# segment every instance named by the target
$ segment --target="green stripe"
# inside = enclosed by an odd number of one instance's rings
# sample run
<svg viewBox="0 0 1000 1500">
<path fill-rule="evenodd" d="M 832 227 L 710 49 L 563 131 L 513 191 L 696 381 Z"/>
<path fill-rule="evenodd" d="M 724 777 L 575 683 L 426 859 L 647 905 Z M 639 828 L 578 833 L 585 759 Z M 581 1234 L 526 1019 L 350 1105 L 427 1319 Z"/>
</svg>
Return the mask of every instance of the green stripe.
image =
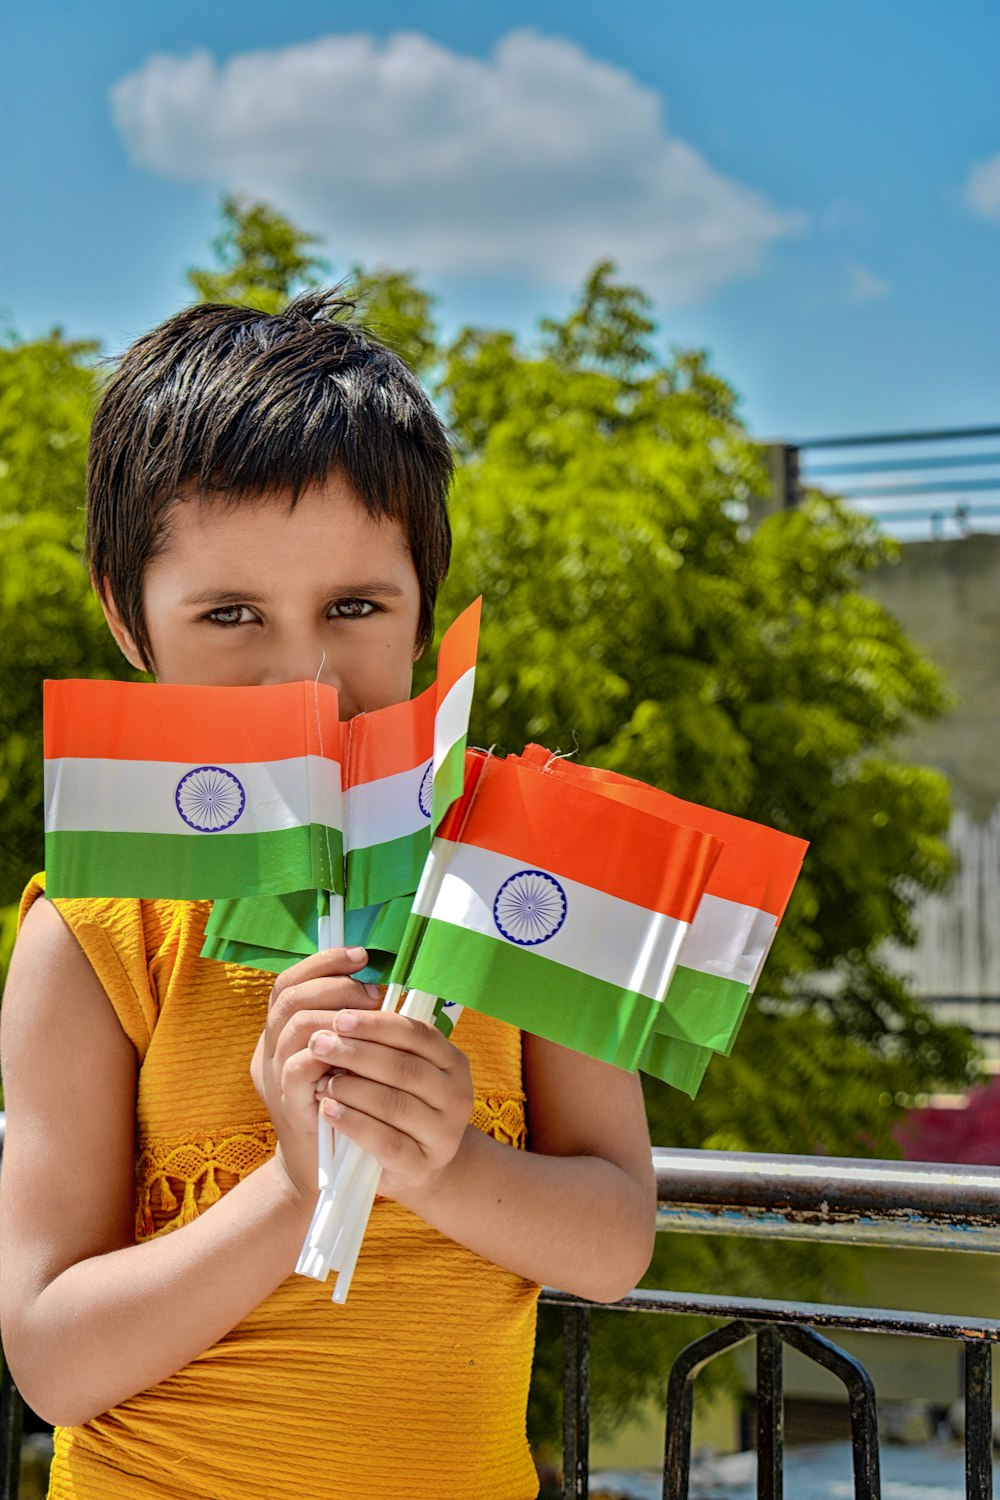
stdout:
<svg viewBox="0 0 1000 1500">
<path fill-rule="evenodd" d="M 365 848 L 350 850 L 347 855 L 347 886 L 346 905 L 351 909 L 379 904 L 405 894 L 412 895 L 416 890 L 430 845 L 430 825 L 416 832 Z"/>
<path fill-rule="evenodd" d="M 303 960 L 302 954 L 270 949 L 230 939 L 206 939 L 201 950 L 201 957 L 211 959 L 277 975 Z M 388 983 L 390 971 L 395 958 L 395 953 L 379 950 L 370 946 L 368 950 L 369 961 L 365 968 L 354 973 L 351 977 L 362 983 Z"/>
<path fill-rule="evenodd" d="M 343 890 L 342 836 L 339 831 L 314 824 L 283 830 L 248 834 L 194 835 L 58 831 L 46 834 L 47 892 L 52 897 L 120 897 L 187 900 L 278 893 L 306 888 Z"/>
<path fill-rule="evenodd" d="M 440 766 L 435 771 L 433 782 L 431 827 L 435 831 L 451 805 L 461 795 L 464 783 L 466 738 L 464 734 L 447 752 Z"/>
<path fill-rule="evenodd" d="M 649 1038 L 640 1057 L 639 1066 L 641 1070 L 694 1098 L 698 1091 L 710 1061 L 715 1054 L 710 1050 L 654 1031 Z"/>
<path fill-rule="evenodd" d="M 317 952 L 319 920 L 317 890 L 310 890 L 241 898 L 216 899 L 206 926 L 206 940 L 232 941 L 254 947 L 302 957 Z M 203 956 L 215 956 L 202 947 Z"/>
<path fill-rule="evenodd" d="M 440 921 L 429 920 L 408 977 L 408 986 L 460 1003 L 510 1023 L 523 1030 L 623 1068 L 635 1070 L 652 1028 L 658 1002 L 582 973 L 529 950 Z"/>
<path fill-rule="evenodd" d="M 729 1053 L 745 1014 L 749 993 L 747 985 L 679 965 L 675 970 L 654 1027 L 661 1034 L 724 1053 Z"/>
</svg>

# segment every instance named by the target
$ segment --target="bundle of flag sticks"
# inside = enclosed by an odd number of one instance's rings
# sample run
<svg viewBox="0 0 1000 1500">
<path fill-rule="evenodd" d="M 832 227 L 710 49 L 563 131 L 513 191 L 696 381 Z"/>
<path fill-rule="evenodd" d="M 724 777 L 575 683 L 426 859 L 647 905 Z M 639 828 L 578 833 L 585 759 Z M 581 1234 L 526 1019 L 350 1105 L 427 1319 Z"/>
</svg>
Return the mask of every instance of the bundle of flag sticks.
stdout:
<svg viewBox="0 0 1000 1500">
<path fill-rule="evenodd" d="M 694 1096 L 712 1056 L 730 1051 L 801 865 L 806 844 L 778 831 L 689 803 L 616 774 L 575 764 L 535 745 L 506 760 L 466 749 L 479 626 L 479 600 L 457 619 L 442 641 L 435 684 L 414 700 L 339 723 L 335 690 L 310 682 L 263 688 L 194 688 L 97 682 L 46 683 L 46 864 L 49 895 L 214 899 L 202 954 L 275 972 L 320 949 L 355 943 L 368 949 L 368 966 L 357 978 L 389 981 L 383 1005 L 451 1030 L 466 1005 L 617 1066 L 648 1071 Z M 335 1302 L 345 1301 L 379 1182 L 378 1162 L 320 1122 L 319 1197 L 297 1269 L 322 1281 L 336 1270 Z"/>
</svg>

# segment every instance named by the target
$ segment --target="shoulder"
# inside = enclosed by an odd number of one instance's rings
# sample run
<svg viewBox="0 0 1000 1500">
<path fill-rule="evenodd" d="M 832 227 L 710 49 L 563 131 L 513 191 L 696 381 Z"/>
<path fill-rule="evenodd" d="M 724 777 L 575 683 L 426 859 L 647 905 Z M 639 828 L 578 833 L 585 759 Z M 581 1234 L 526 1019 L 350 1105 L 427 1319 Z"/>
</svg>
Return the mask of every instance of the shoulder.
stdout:
<svg viewBox="0 0 1000 1500">
<path fill-rule="evenodd" d="M 20 902 L 19 931 L 15 952 L 41 944 L 48 951 L 59 952 L 64 965 L 82 956 L 113 1008 L 120 1025 L 141 1058 L 144 1054 L 159 1015 L 159 999 L 154 978 L 164 958 L 179 951 L 199 953 L 210 903 L 143 900 L 128 898 L 47 898 L 43 873 L 31 880 Z"/>
</svg>

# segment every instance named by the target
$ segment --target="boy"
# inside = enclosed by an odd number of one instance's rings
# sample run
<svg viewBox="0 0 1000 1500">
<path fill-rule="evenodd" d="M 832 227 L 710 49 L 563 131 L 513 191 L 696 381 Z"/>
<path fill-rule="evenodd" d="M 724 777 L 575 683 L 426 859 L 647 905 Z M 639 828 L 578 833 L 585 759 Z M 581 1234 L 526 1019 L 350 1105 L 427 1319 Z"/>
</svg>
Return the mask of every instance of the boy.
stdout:
<svg viewBox="0 0 1000 1500">
<path fill-rule="evenodd" d="M 654 1188 L 638 1080 L 526 1034 L 467 1012 L 452 1044 L 429 1026 L 376 1010 L 379 995 L 349 977 L 366 963 L 363 950 L 333 949 L 302 961 L 269 986 L 266 976 L 199 958 L 210 902 L 44 901 L 33 881 L 2 1014 L 8 1125 L 3 1178 L 1 1311 L 7 1356 L 29 1404 L 61 1426 L 50 1494 L 57 1500 L 220 1500 L 224 1497 L 529 1497 L 537 1492 L 523 1433 L 537 1283 L 545 1281 L 602 1301 L 622 1296 L 642 1274 L 652 1250 Z M 344 717 L 407 699 L 413 660 L 432 635 L 433 604 L 449 558 L 446 498 L 451 466 L 445 431 L 406 366 L 344 319 L 345 306 L 326 293 L 307 293 L 275 318 L 237 307 L 197 306 L 167 321 L 128 350 L 95 415 L 88 482 L 88 547 L 96 589 L 125 658 L 170 683 L 253 685 L 316 678 L 336 685 Z M 331 1308 L 328 1290 L 291 1274 L 314 1206 L 317 1110 L 381 1161 L 380 1194 L 347 1308 Z"/>
</svg>

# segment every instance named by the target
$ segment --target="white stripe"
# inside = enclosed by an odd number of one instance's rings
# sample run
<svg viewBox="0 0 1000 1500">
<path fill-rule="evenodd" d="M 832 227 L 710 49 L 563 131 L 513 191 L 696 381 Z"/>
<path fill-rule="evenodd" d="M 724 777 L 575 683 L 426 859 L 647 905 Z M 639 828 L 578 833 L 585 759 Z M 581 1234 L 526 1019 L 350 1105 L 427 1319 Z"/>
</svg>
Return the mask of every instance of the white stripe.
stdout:
<svg viewBox="0 0 1000 1500">
<path fill-rule="evenodd" d="M 195 768 L 192 764 L 88 758 L 64 758 L 45 762 L 45 817 L 47 830 L 195 834 L 200 831 L 186 823 L 177 808 L 176 793 L 182 778 Z M 218 832 L 259 833 L 324 822 L 333 827 L 341 826 L 340 765 L 326 757 L 306 756 L 244 764 L 230 763 L 223 767 L 241 782 L 246 798 L 244 810 L 232 825 Z"/>
<path fill-rule="evenodd" d="M 475 666 L 466 671 L 451 687 L 437 710 L 435 718 L 433 751 L 435 770 L 441 766 L 447 754 L 458 741 L 467 735 L 474 690 Z"/>
<path fill-rule="evenodd" d="M 428 766 L 426 762 L 415 768 L 348 788 L 344 795 L 345 819 L 345 848 L 357 849 L 369 847 L 424 830 L 429 826 L 430 817 L 421 811 L 419 793 Z"/>
<path fill-rule="evenodd" d="M 777 924 L 773 915 L 765 911 L 705 893 L 701 898 L 694 918 L 681 947 L 679 963 L 694 970 L 732 980 L 753 987 L 766 959 Z"/>
<path fill-rule="evenodd" d="M 687 924 L 568 879 L 553 871 L 566 897 L 566 916 L 559 930 L 545 941 L 523 948 L 525 955 L 538 954 L 621 988 L 662 1000 L 674 969 Z M 521 862 L 479 847 L 435 840 L 434 849 L 444 873 L 436 899 L 415 898 L 413 911 L 455 925 L 507 942 L 494 917 L 494 903 L 504 882 L 521 870 L 533 868 L 530 861 Z"/>
</svg>

